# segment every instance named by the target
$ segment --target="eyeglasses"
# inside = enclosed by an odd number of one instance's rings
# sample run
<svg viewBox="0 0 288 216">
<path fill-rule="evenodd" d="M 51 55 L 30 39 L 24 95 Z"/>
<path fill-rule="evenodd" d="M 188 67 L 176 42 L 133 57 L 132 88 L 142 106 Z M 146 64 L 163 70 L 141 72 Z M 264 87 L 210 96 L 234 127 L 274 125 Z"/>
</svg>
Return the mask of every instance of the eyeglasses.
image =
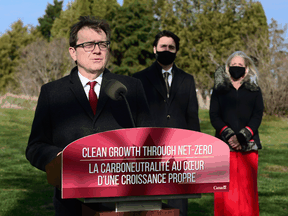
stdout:
<svg viewBox="0 0 288 216">
<path fill-rule="evenodd" d="M 94 50 L 96 45 L 98 45 L 99 49 L 102 51 L 108 50 L 110 43 L 110 41 L 103 41 L 99 42 L 87 42 L 74 46 L 75 49 L 80 46 L 83 47 L 85 52 L 90 52 Z"/>
</svg>

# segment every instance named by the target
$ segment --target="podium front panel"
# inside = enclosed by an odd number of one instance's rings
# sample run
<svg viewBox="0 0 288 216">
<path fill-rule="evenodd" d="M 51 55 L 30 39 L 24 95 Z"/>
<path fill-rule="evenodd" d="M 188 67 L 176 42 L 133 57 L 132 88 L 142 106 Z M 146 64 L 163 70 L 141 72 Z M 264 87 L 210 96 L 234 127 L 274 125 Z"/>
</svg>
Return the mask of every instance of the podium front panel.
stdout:
<svg viewBox="0 0 288 216">
<path fill-rule="evenodd" d="M 212 136 L 202 133 L 183 129 L 161 128 L 133 128 L 131 129 L 123 129 L 105 132 L 92 135 L 82 138 L 68 145 L 64 150 L 62 156 L 62 198 L 82 198 L 113 197 L 136 196 L 145 196 L 187 194 L 208 193 L 229 191 L 229 157 L 230 151 L 228 146 L 222 141 Z"/>
</svg>

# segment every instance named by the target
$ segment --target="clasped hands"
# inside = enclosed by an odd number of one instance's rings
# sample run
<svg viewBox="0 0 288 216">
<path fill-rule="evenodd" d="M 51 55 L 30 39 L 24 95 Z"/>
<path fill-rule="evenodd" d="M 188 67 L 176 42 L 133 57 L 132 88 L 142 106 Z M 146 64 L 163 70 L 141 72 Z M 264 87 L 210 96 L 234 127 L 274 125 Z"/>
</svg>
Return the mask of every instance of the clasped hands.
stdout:
<svg viewBox="0 0 288 216">
<path fill-rule="evenodd" d="M 228 141 L 229 145 L 234 149 L 237 150 L 237 151 L 242 149 L 242 148 L 236 136 L 237 135 L 234 135 L 230 137 Z"/>
</svg>

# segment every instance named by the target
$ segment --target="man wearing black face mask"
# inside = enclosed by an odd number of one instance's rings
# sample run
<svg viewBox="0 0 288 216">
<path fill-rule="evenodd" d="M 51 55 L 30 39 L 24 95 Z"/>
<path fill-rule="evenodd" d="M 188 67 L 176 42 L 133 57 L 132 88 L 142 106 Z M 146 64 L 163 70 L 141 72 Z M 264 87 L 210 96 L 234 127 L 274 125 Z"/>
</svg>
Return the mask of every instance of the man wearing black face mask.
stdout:
<svg viewBox="0 0 288 216">
<path fill-rule="evenodd" d="M 193 76 L 176 67 L 174 62 L 179 48 L 179 37 L 169 31 L 164 30 L 155 36 L 155 40 L 153 44 L 153 48 L 156 60 L 151 66 L 137 73 L 133 74 L 134 77 L 140 79 L 143 85 L 149 105 L 152 116 L 156 127 L 165 127 L 187 129 L 196 131 L 200 131 L 198 112 L 198 103 L 196 95 L 195 84 Z M 182 216 L 187 215 L 188 205 L 187 199 L 180 199 L 176 200 L 168 200 L 168 204 L 176 208 L 180 209 L 180 215 Z"/>
</svg>

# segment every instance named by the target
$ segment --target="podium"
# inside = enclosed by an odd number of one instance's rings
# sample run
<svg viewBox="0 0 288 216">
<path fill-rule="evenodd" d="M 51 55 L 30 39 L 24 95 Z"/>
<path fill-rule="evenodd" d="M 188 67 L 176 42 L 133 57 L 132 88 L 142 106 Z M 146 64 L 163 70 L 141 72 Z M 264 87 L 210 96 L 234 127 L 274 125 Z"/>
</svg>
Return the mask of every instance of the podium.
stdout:
<svg viewBox="0 0 288 216">
<path fill-rule="evenodd" d="M 161 200 L 166 199 L 200 198 L 202 193 L 224 192 L 229 190 L 229 160 L 230 150 L 226 143 L 212 136 L 202 133 L 183 129 L 165 128 L 133 128 L 129 129 L 122 129 L 104 132 L 88 136 L 75 141 L 65 147 L 62 153 L 46 166 L 46 170 L 48 183 L 58 188 L 61 192 L 62 199 L 76 198 L 83 200 L 82 215 L 88 216 L 93 215 L 144 215 L 179 215 L 179 210 L 164 205 Z M 100 204 L 104 209 L 99 209 Z"/>
</svg>

